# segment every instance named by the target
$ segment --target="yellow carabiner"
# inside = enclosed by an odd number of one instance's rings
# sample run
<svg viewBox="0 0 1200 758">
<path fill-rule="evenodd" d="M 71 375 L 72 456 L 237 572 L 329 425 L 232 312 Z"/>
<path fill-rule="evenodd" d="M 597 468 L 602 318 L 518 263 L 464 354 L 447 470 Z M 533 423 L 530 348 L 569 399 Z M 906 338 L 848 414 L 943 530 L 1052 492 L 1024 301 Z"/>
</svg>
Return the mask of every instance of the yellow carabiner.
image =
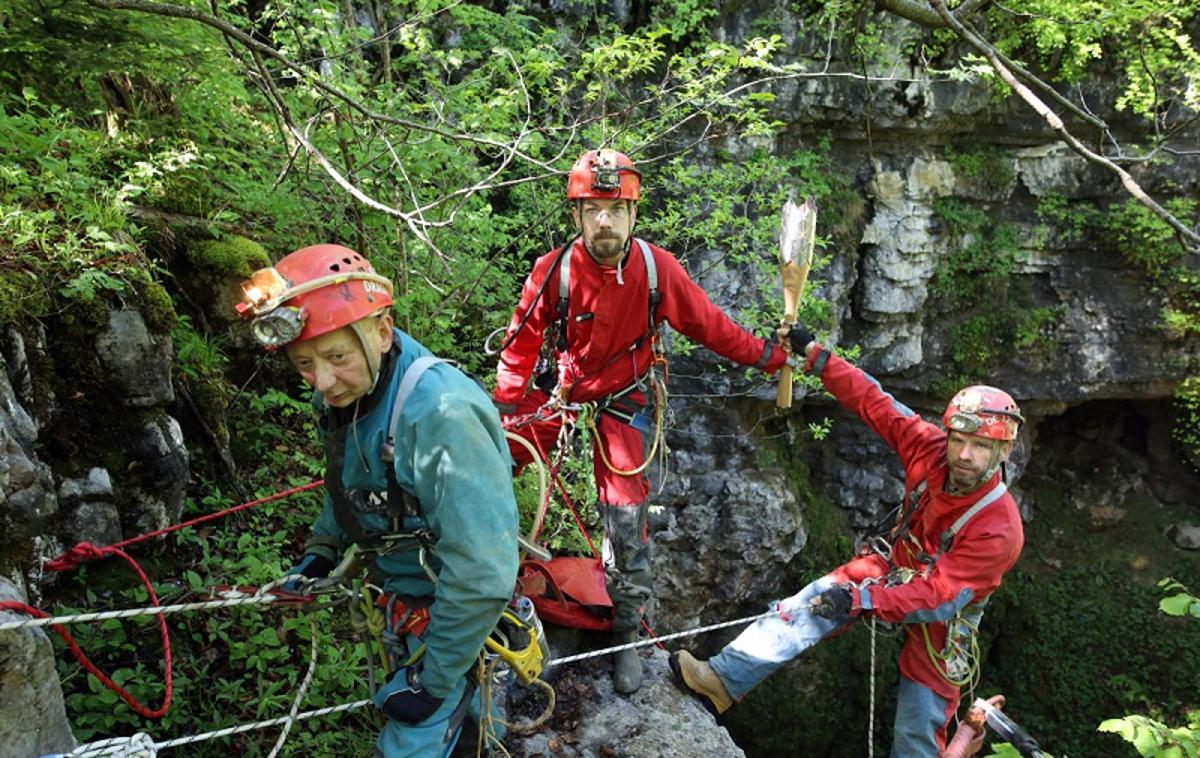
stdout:
<svg viewBox="0 0 1200 758">
<path fill-rule="evenodd" d="M 544 666 L 543 652 L 539 643 L 537 629 L 524 622 L 510 611 L 506 609 L 502 614 L 495 630 L 485 641 L 485 647 L 505 661 L 523 684 L 527 685 L 539 678 Z M 524 647 L 515 648 L 525 642 Z"/>
</svg>

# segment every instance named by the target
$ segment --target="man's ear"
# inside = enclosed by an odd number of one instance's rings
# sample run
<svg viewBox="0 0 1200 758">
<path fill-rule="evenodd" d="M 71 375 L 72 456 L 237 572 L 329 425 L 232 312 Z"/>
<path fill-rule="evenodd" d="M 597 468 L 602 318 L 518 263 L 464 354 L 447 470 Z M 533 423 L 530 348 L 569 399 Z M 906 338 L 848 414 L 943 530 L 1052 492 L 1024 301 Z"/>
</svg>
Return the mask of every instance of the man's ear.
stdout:
<svg viewBox="0 0 1200 758">
<path fill-rule="evenodd" d="M 636 223 L 637 215 L 637 203 L 633 201 L 630 201 L 630 207 L 629 211 L 630 217 L 630 231 L 631 233 Z"/>
<path fill-rule="evenodd" d="M 580 204 L 577 202 L 572 205 L 571 212 L 576 231 L 582 231 L 580 212 Z"/>
<path fill-rule="evenodd" d="M 1014 445 L 1013 441 L 1005 441 L 1000 451 L 1000 461 L 1007 461 Z"/>
<path fill-rule="evenodd" d="M 390 311 L 385 313 L 376 319 L 376 327 L 379 340 L 380 350 L 381 354 L 387 352 L 392 346 L 394 334 L 392 330 L 394 323 L 393 318 Z"/>
</svg>

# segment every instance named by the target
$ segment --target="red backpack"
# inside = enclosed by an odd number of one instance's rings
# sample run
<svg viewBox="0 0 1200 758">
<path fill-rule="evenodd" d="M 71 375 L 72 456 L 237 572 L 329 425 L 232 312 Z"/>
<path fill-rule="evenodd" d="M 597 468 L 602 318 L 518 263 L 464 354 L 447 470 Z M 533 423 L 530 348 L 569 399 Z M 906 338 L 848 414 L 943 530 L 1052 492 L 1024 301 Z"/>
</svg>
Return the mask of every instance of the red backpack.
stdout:
<svg viewBox="0 0 1200 758">
<path fill-rule="evenodd" d="M 561 556 L 545 562 L 529 558 L 521 563 L 517 580 L 522 592 L 532 600 L 540 619 L 564 627 L 608 632 L 612 628 L 613 606 L 606 590 L 604 568 L 601 560 L 593 557 Z"/>
</svg>

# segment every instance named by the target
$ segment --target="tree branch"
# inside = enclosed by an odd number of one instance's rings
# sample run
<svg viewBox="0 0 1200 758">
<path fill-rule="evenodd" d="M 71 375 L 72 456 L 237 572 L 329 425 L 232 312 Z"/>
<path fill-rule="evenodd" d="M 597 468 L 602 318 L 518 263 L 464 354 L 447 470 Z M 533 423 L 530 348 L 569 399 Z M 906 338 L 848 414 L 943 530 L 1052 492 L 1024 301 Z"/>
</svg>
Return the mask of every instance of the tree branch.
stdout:
<svg viewBox="0 0 1200 758">
<path fill-rule="evenodd" d="M 991 65 L 1001 77 L 1050 127 L 1070 148 L 1090 162 L 1104 167 L 1117 175 L 1125 188 L 1132 196 L 1165 222 L 1175 231 L 1184 247 L 1192 251 L 1200 251 L 1200 235 L 1184 224 L 1147 194 L 1130 174 L 1105 156 L 1095 153 L 1076 138 L 1065 126 L 1061 118 L 1041 100 L 1004 65 L 993 46 L 964 26 L 949 10 L 943 0 L 930 0 L 933 7 L 940 14 L 946 25 L 985 56 Z"/>
</svg>

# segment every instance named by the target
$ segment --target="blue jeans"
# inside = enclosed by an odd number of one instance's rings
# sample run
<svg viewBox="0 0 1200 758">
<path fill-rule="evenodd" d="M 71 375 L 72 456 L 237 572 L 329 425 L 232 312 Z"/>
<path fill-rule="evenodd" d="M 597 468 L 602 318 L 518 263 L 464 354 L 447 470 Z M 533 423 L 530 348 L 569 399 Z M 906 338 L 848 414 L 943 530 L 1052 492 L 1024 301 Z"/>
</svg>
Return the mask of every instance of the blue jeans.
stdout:
<svg viewBox="0 0 1200 758">
<path fill-rule="evenodd" d="M 759 619 L 708 661 L 734 699 L 739 700 L 781 666 L 854 621 L 850 616 L 826 619 L 813 615 L 807 608 L 810 601 L 837 583 L 830 574 L 805 586 L 801 591 L 777 604 L 780 614 Z M 938 758 L 937 732 L 947 721 L 946 709 L 949 702 L 926 687 L 901 676 L 894 726 L 892 758 Z"/>
</svg>

